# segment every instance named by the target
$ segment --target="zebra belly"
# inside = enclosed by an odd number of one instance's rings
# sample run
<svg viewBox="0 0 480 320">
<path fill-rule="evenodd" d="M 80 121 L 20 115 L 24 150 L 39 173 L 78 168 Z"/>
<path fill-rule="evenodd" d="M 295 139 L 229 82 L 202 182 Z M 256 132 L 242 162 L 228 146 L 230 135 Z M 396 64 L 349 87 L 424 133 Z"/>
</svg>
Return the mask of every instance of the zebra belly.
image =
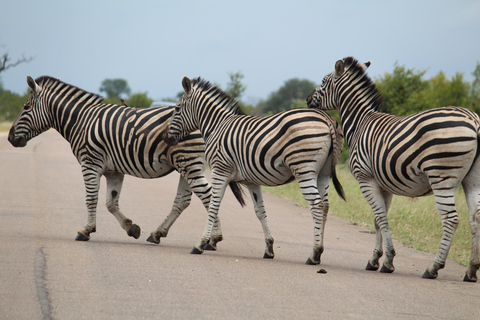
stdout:
<svg viewBox="0 0 480 320">
<path fill-rule="evenodd" d="M 430 195 L 432 194 L 432 188 L 429 181 L 427 176 L 422 173 L 417 175 L 414 181 L 410 181 L 404 182 L 400 184 L 393 185 L 389 183 L 386 183 L 382 180 L 377 178 L 376 181 L 380 186 L 384 190 L 396 195 L 410 197 L 418 197 Z"/>
<path fill-rule="evenodd" d="M 239 169 L 233 181 L 239 182 L 243 182 L 256 185 L 269 186 L 278 186 L 289 183 L 295 179 L 290 169 L 281 162 L 277 162 L 273 167 L 267 167 L 267 170 L 259 170 L 253 171 L 251 167 L 250 170 L 247 170 L 241 166 L 236 167 Z"/>
</svg>

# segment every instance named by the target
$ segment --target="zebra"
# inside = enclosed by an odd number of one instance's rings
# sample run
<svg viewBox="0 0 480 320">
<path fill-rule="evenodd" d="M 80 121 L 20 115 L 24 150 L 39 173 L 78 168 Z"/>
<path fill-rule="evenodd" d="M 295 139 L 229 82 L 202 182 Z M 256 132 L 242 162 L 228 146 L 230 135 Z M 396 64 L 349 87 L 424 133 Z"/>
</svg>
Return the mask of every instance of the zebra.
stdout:
<svg viewBox="0 0 480 320">
<path fill-rule="evenodd" d="M 382 240 L 385 240 L 386 257 L 380 271 L 390 273 L 394 271 L 393 260 L 395 252 L 388 226 L 387 213 L 394 195 L 417 197 L 433 194 L 442 222 L 443 233 L 439 248 L 433 262 L 425 271 L 423 278 L 435 279 L 438 275 L 438 270 L 443 269 L 459 219 L 455 207 L 455 192 L 461 183 L 464 190 L 470 217 L 469 221 L 472 235 L 472 248 L 470 264 L 463 281 L 475 282 L 477 278 L 476 273 L 480 266 L 479 255 L 480 227 L 480 188 L 478 182 L 480 173 L 479 144 L 480 119 L 477 114 L 467 109 L 458 107 L 445 107 L 427 110 L 403 117 L 378 112 L 382 97 L 375 85 L 365 72 L 372 62 L 361 64 L 352 57 L 337 61 L 333 72 L 324 77 L 321 85 L 317 87 L 307 99 L 307 106 L 325 110 L 338 109 L 347 144 L 350 150 L 349 163 L 350 170 L 358 182 L 362 193 L 372 208 L 375 216 L 376 240 L 373 255 L 367 264 L 366 270 L 378 270 L 379 266 L 378 262 L 383 253 Z"/>
<path fill-rule="evenodd" d="M 184 92 L 177 104 L 170 122 L 166 141 L 174 145 L 190 133 L 199 129 L 205 141 L 205 153 L 207 162 L 211 168 L 212 196 L 208 211 L 208 219 L 201 242 L 192 249 L 192 254 L 201 254 L 203 246 L 210 240 L 213 225 L 227 184 L 232 181 L 240 183 L 248 188 L 253 201 L 255 213 L 262 225 L 266 246 L 263 258 L 270 259 L 274 258 L 273 239 L 267 224 L 267 218 L 262 196 L 261 185 L 278 186 L 297 179 L 304 197 L 310 207 L 310 211 L 314 221 L 314 240 L 313 251 L 305 264 L 319 264 L 321 255 L 324 249 L 323 236 L 328 210 L 328 192 L 330 176 L 339 195 L 344 198 L 343 189 L 335 174 L 335 166 L 343 145 L 343 135 L 337 122 L 325 112 L 306 109 L 290 110 L 266 117 L 240 115 L 237 101 L 209 82 L 200 78 L 190 79 L 186 77 L 182 81 Z"/>
<path fill-rule="evenodd" d="M 70 143 L 72 151 L 81 166 L 86 191 L 87 225 L 77 233 L 76 241 L 89 241 L 91 233 L 96 231 L 96 211 L 101 175 L 105 176 L 107 183 L 107 197 L 106 206 L 130 237 L 138 239 L 142 230 L 119 210 L 119 199 L 125 174 L 141 178 L 157 178 L 165 176 L 176 170 L 180 175 L 176 196 L 171 211 L 159 227 L 149 235 L 147 241 L 159 244 L 161 237 L 166 237 L 171 226 L 179 216 L 190 204 L 192 191 L 198 196 L 207 210 L 211 196 L 211 187 L 205 176 L 204 142 L 199 132 L 194 132 L 175 147 L 168 146 L 163 140 L 163 135 L 173 111 L 173 106 L 142 109 L 103 103 L 103 97 L 48 76 L 39 77 L 35 80 L 28 75 L 27 82 L 31 92 L 21 112 L 9 131 L 8 140 L 15 147 L 25 147 L 28 141 L 50 128 L 54 128 Z M 223 239 L 219 220 L 215 221 L 214 236 L 205 249 L 215 250 L 217 242 Z M 238 186 L 233 182 L 230 187 L 241 204 L 245 204 Z"/>
</svg>

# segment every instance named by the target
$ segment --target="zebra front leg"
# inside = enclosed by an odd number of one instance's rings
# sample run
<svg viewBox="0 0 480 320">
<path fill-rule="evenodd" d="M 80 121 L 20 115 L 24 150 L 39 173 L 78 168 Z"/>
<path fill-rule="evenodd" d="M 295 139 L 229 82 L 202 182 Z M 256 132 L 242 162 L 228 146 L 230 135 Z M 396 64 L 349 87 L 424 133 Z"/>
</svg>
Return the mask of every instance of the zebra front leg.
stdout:
<svg viewBox="0 0 480 320">
<path fill-rule="evenodd" d="M 171 211 L 162 223 L 147 239 L 147 241 L 152 243 L 159 244 L 161 237 L 166 237 L 170 228 L 183 211 L 190 205 L 192 193 L 190 187 L 185 179 L 181 176 L 180 176 L 176 195 Z"/>
<path fill-rule="evenodd" d="M 215 174 L 212 168 L 212 191 L 210 203 L 208 207 L 208 214 L 207 221 L 201 241 L 192 249 L 191 254 L 202 254 L 204 250 L 205 245 L 209 242 L 211 238 L 214 225 L 218 218 L 218 213 L 228 182 L 226 177 Z"/>
<path fill-rule="evenodd" d="M 376 240 L 372 258 L 368 261 L 366 269 L 369 270 L 377 270 L 379 265 L 379 258 L 383 255 L 382 244 L 383 238 L 385 241 L 385 249 L 386 256 L 381 269 L 380 272 L 385 273 L 390 273 L 394 272 L 393 260 L 396 254 L 389 229 L 387 215 L 393 196 L 391 193 L 381 190 L 379 186 L 374 181 L 370 181 L 370 183 L 363 183 L 359 182 L 362 193 L 372 209 L 375 217 L 376 236 Z"/>
<path fill-rule="evenodd" d="M 105 174 L 107 182 L 107 198 L 106 205 L 109 212 L 113 214 L 122 227 L 127 233 L 130 236 L 136 239 L 138 239 L 140 235 L 141 231 L 140 227 L 137 225 L 132 223 L 132 220 L 129 219 L 120 211 L 118 203 L 119 203 L 119 198 L 123 184 L 124 174 L 116 172 L 112 173 Z"/>
<path fill-rule="evenodd" d="M 267 221 L 267 217 L 264 205 L 263 196 L 261 186 L 255 185 L 247 185 L 248 189 L 249 189 L 254 206 L 254 209 L 257 217 L 261 223 L 265 239 L 266 246 L 265 251 L 263 258 L 268 259 L 274 259 L 274 253 L 273 246 L 274 240 L 270 232 Z"/>
<path fill-rule="evenodd" d="M 455 190 L 450 189 L 451 193 L 449 194 L 440 194 L 434 190 L 436 204 L 442 220 L 442 236 L 439 248 L 432 264 L 426 270 L 422 277 L 422 278 L 433 279 L 437 278 L 438 274 L 438 270 L 443 269 L 445 266 L 446 259 L 458 224 L 458 216 L 455 207 L 455 200 L 454 198 Z"/>
<path fill-rule="evenodd" d="M 83 175 L 86 193 L 87 220 L 87 223 L 83 229 L 78 231 L 78 233 L 75 239 L 77 241 L 88 241 L 90 238 L 90 233 L 96 232 L 96 211 L 98 200 L 98 193 L 100 185 L 100 176 L 97 171 L 86 165 L 82 165 L 82 175 Z"/>
</svg>

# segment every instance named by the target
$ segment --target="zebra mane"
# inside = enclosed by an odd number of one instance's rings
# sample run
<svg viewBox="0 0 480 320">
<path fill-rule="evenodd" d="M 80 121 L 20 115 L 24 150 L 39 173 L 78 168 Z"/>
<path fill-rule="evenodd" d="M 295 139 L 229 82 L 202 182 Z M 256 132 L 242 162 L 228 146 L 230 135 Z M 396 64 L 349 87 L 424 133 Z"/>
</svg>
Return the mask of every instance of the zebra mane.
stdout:
<svg viewBox="0 0 480 320">
<path fill-rule="evenodd" d="M 102 103 L 104 99 L 103 97 L 97 94 L 89 92 L 72 85 L 66 83 L 56 78 L 48 76 L 41 76 L 34 81 L 43 88 L 49 90 L 54 91 L 58 91 L 66 87 L 75 89 L 76 92 L 80 92 L 84 94 L 85 101 L 88 101 L 93 104 Z"/>
<path fill-rule="evenodd" d="M 354 79 L 358 81 L 362 88 L 365 88 L 368 92 L 369 99 L 371 103 L 372 108 L 376 111 L 378 111 L 381 105 L 383 97 L 378 89 L 375 84 L 367 74 L 363 68 L 355 58 L 351 57 L 347 57 L 342 60 L 344 61 L 346 70 L 348 70 Z"/>
<path fill-rule="evenodd" d="M 219 88 L 213 85 L 208 81 L 200 77 L 192 79 L 192 86 L 200 89 L 205 92 L 208 92 L 213 99 L 217 100 L 226 100 L 222 104 L 222 108 L 235 114 L 243 114 L 240 109 L 238 105 L 238 101 L 225 92 Z"/>
</svg>

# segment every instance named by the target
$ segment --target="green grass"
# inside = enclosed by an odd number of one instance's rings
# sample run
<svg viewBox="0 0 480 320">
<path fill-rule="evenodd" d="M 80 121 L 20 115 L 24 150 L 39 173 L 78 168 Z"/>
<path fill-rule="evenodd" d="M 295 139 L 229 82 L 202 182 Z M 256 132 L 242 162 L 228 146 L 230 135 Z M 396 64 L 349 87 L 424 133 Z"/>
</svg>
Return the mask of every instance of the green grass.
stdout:
<svg viewBox="0 0 480 320">
<path fill-rule="evenodd" d="M 12 124 L 11 122 L 0 122 L 0 132 L 7 132 L 9 131 Z"/>
<path fill-rule="evenodd" d="M 419 250 L 436 253 L 439 245 L 442 233 L 441 221 L 435 203 L 433 196 L 418 198 L 411 198 L 394 196 L 388 215 L 390 230 L 394 238 Z M 361 193 L 357 182 L 349 171 L 347 165 L 338 165 L 337 170 L 337 175 L 345 191 L 347 202 L 343 201 L 336 193 L 332 184 L 330 186 L 329 199 L 330 209 L 329 213 L 351 222 L 374 230 L 374 219 L 372 210 Z M 449 254 L 450 258 L 465 266 L 469 263 L 471 240 L 468 212 L 462 188 L 458 189 L 456 197 L 457 209 L 460 221 Z M 301 193 L 297 182 L 278 187 L 263 187 L 264 191 L 292 200 L 301 206 L 307 208 L 308 206 Z M 372 251 L 374 245 L 372 241 Z"/>
</svg>

